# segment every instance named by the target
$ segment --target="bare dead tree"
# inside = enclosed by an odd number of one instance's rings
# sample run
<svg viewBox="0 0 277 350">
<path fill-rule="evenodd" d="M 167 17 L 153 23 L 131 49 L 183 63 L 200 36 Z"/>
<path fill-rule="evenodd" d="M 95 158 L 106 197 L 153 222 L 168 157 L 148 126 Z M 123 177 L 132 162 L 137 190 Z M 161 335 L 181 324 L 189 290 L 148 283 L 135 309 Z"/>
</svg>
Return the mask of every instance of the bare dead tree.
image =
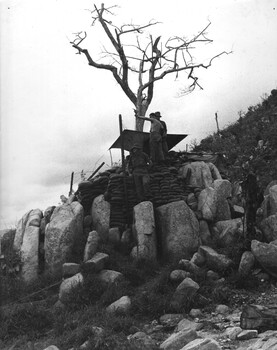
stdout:
<svg viewBox="0 0 277 350">
<path fill-rule="evenodd" d="M 212 64 L 213 60 L 225 54 L 229 54 L 230 52 L 223 51 L 212 57 L 206 64 L 195 62 L 192 52 L 196 46 L 206 44 L 212 43 L 212 40 L 207 37 L 207 30 L 211 23 L 209 22 L 204 29 L 189 39 L 177 36 L 171 37 L 163 44 L 160 35 L 154 39 L 151 34 L 147 37 L 143 36 L 144 30 L 160 23 L 152 21 L 144 25 L 125 24 L 120 27 L 115 25 L 107 18 L 112 15 L 111 8 L 106 8 L 103 3 L 100 9 L 94 5 L 94 10 L 91 11 L 93 21 L 92 25 L 99 22 L 112 47 L 112 50 L 103 49 L 102 63 L 98 63 L 98 60 L 91 55 L 88 49 L 83 48 L 83 43 L 87 36 L 87 32 L 80 32 L 75 34 L 75 38 L 71 43 L 73 48 L 77 49 L 77 53 L 85 56 L 90 66 L 98 69 L 102 69 L 110 71 L 115 79 L 129 99 L 135 105 L 135 115 L 145 116 L 149 106 L 153 98 L 154 88 L 154 84 L 169 74 L 173 74 L 177 77 L 184 71 L 188 73 L 185 77 L 192 82 L 186 92 L 191 92 L 197 87 L 203 90 L 194 71 L 201 68 L 209 68 Z M 131 87 L 131 76 L 137 75 L 138 86 L 136 92 Z M 143 120 L 136 118 L 136 130 L 143 130 Z M 135 35 L 134 43 L 130 44 L 128 41 L 131 34 Z"/>
</svg>

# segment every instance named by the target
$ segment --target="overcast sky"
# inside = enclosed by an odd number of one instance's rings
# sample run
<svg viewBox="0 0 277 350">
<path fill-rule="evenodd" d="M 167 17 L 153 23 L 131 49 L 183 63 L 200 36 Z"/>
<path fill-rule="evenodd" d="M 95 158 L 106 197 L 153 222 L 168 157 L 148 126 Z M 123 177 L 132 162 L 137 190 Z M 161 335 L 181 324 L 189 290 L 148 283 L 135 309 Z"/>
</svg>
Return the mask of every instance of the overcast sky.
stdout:
<svg viewBox="0 0 277 350">
<path fill-rule="evenodd" d="M 51 205 L 58 205 L 61 194 L 68 195 L 71 172 L 75 172 L 74 190 L 76 191 L 81 169 L 88 175 L 105 160 L 104 169 L 111 165 L 109 147 L 119 135 L 118 115 L 122 113 L 124 128 L 134 129 L 133 106 L 107 71 L 100 71 L 88 66 L 84 57 L 76 54 L 69 41 L 73 39 L 72 33 L 83 30 L 93 33 L 89 9 L 93 8 L 94 1 L 77 0 L 0 0 L 0 8 L 1 138 L 1 182 L 0 223 L 1 229 L 13 226 L 28 210 L 38 208 L 44 210 Z M 200 82 L 204 89 L 178 99 L 178 91 L 186 85 L 184 81 L 174 81 L 174 76 L 156 84 L 153 101 L 148 112 L 160 110 L 167 124 L 170 133 L 186 133 L 190 136 L 177 146 L 175 150 L 182 150 L 195 139 L 200 140 L 216 130 L 214 114 L 218 113 L 220 128 L 238 120 L 238 112 L 260 102 L 262 97 L 277 86 L 277 0 L 185 0 L 157 1 L 109 0 L 104 3 L 110 5 L 120 4 L 120 8 L 113 10 L 117 15 L 113 20 L 118 23 L 147 23 L 152 19 L 161 22 L 153 31 L 165 39 L 173 35 L 188 36 L 195 34 L 210 22 L 209 37 L 215 41 L 207 49 L 209 54 L 233 50 L 231 55 L 225 55 L 214 61 L 211 68 L 199 72 Z M 90 37 L 102 44 L 102 38 L 98 31 Z M 112 151 L 113 163 L 121 158 L 118 152 Z M 147 123 L 144 130 L 149 130 Z"/>
</svg>

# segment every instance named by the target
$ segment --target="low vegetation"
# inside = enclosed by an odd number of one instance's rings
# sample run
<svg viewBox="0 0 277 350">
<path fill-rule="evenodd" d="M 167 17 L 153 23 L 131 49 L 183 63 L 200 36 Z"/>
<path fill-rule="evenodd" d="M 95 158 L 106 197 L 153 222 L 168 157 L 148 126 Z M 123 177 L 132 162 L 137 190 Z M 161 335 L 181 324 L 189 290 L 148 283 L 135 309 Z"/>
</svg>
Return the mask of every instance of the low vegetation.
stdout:
<svg viewBox="0 0 277 350">
<path fill-rule="evenodd" d="M 1 296 L 2 306 L 0 334 L 0 347 L 9 346 L 18 342 L 24 346 L 30 341 L 43 339 L 45 346 L 55 343 L 61 350 L 79 346 L 85 342 L 89 342 L 87 349 L 120 350 L 134 350 L 125 337 L 139 330 L 147 323 L 159 318 L 162 314 L 175 312 L 169 305 L 177 285 L 170 280 L 170 272 L 179 266 L 175 263 L 167 264 L 160 262 L 133 261 L 124 252 L 107 245 L 102 245 L 100 251 L 109 254 L 110 259 L 108 268 L 121 272 L 126 280 L 107 289 L 95 274 L 89 274 L 84 265 L 80 267 L 86 279 L 84 285 L 76 289 L 67 307 L 57 305 L 59 282 L 54 276 L 44 276 L 31 286 L 24 286 L 13 271 L 19 262 L 19 257 L 11 254 L 8 260 L 7 273 L 1 276 Z M 261 103 L 254 107 L 250 107 L 246 113 L 241 114 L 240 119 L 217 134 L 212 135 L 203 140 L 195 147 L 194 151 L 209 152 L 218 152 L 225 155 L 224 173 L 232 181 L 238 181 L 244 176 L 243 172 L 251 170 L 258 176 L 261 186 L 265 187 L 277 175 L 277 90 L 273 90 L 271 95 Z M 246 300 L 251 301 L 251 294 L 246 294 L 251 290 L 258 292 L 267 289 L 267 281 L 261 283 L 252 275 L 242 279 L 236 272 L 241 254 L 244 250 L 244 242 L 237 242 L 237 246 L 224 248 L 211 244 L 218 252 L 226 255 L 234 261 L 236 267 L 226 273 L 224 282 L 216 286 L 204 278 L 197 276 L 191 276 L 200 286 L 197 296 L 186 301 L 181 312 L 188 313 L 192 307 L 212 311 L 217 304 L 226 304 L 232 307 L 244 304 Z M 127 315 L 107 315 L 104 308 L 124 295 L 128 295 L 132 301 L 131 312 Z M 104 329 L 105 337 L 99 334 L 100 328 Z M 263 141 L 258 145 L 259 140 Z"/>
</svg>

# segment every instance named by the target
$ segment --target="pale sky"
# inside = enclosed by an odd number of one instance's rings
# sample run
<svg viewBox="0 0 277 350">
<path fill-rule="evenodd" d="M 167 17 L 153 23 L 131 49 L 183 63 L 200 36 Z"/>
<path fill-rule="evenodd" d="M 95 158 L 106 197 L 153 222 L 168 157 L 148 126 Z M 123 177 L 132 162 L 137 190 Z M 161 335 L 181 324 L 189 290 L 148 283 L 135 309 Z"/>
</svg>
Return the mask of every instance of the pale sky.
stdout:
<svg viewBox="0 0 277 350">
<path fill-rule="evenodd" d="M 84 30 L 88 30 L 88 38 L 83 47 L 89 46 L 91 37 L 99 45 L 103 44 L 101 34 L 90 27 L 91 21 L 89 10 L 101 2 L 82 0 L 0 0 L 0 67 L 1 89 L 0 99 L 1 125 L 1 176 L 0 229 L 12 227 L 28 210 L 38 208 L 44 210 L 51 205 L 58 205 L 61 194 L 68 195 L 71 171 L 75 172 L 74 190 L 77 190 L 81 170 L 88 174 L 105 161 L 104 169 L 112 164 L 108 148 L 119 135 L 118 115 L 122 113 L 124 128 L 134 129 L 133 106 L 109 73 L 89 67 L 84 57 L 76 54 L 69 41 L 73 39 L 72 33 Z M 207 49 L 207 55 L 227 50 L 233 54 L 216 59 L 208 70 L 199 71 L 200 83 L 205 89 L 177 99 L 178 92 L 186 83 L 170 77 L 156 85 L 153 101 L 148 112 L 160 110 L 167 124 L 170 133 L 185 133 L 190 135 L 174 149 L 182 150 L 195 139 L 199 140 L 216 131 L 214 113 L 218 112 L 220 128 L 236 121 L 240 110 L 247 111 L 248 106 L 261 102 L 261 98 L 277 86 L 277 0 L 173 0 L 169 2 L 139 0 L 108 0 L 104 4 L 121 6 L 113 11 L 118 15 L 113 19 L 117 23 L 130 23 L 147 24 L 151 18 L 162 23 L 153 29 L 153 35 L 161 35 L 164 40 L 173 35 L 190 37 L 211 22 L 208 33 L 213 42 Z M 118 151 L 112 151 L 113 162 L 120 160 Z M 91 54 L 99 52 L 94 45 Z M 147 123 L 144 130 L 149 131 Z"/>
</svg>

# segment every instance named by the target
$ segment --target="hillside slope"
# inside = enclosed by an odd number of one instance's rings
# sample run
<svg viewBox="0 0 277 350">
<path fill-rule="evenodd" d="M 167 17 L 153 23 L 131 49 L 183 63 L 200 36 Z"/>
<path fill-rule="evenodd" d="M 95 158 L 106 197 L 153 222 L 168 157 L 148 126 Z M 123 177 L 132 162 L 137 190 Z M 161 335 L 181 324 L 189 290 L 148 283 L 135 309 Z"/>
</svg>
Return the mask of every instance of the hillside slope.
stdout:
<svg viewBox="0 0 277 350">
<path fill-rule="evenodd" d="M 234 123 L 221 130 L 219 133 L 215 133 L 202 140 L 199 145 L 195 146 L 193 151 L 198 152 L 215 152 L 224 154 L 225 158 L 225 174 L 231 181 L 242 180 L 244 175 L 250 171 L 255 173 L 262 188 L 265 188 L 270 181 L 277 178 L 277 89 L 273 89 L 268 97 L 264 98 L 262 102 L 254 106 L 249 106 L 247 113 L 242 113 L 239 119 Z"/>
</svg>

